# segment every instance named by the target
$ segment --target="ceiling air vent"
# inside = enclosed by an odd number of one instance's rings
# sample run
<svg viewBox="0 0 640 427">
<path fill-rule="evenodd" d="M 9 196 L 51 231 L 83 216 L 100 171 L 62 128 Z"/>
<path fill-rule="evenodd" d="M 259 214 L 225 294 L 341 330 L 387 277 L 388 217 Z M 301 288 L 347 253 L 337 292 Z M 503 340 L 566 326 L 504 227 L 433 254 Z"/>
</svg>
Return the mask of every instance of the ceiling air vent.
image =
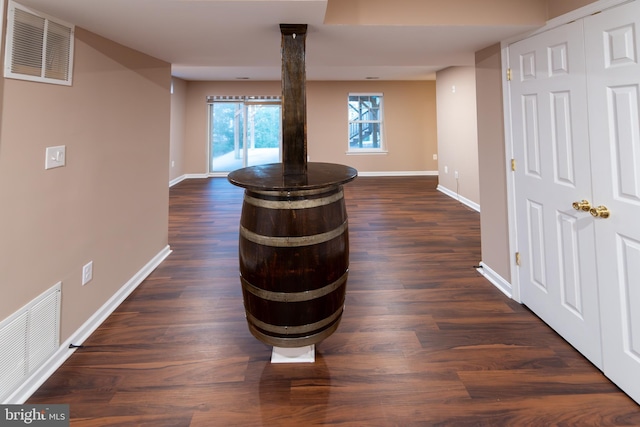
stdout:
<svg viewBox="0 0 640 427">
<path fill-rule="evenodd" d="M 57 84 L 71 85 L 74 35 L 74 26 L 25 7 L 15 2 L 9 2 L 8 21 L 5 55 L 5 77 L 10 78 Z"/>
</svg>

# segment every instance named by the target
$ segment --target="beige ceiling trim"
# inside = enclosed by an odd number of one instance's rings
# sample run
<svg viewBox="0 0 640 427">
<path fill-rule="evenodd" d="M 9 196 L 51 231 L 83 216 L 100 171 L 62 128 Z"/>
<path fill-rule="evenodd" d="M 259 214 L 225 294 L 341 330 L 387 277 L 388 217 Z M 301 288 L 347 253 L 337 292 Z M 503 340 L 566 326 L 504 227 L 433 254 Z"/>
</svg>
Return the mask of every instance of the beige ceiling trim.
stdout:
<svg viewBox="0 0 640 427">
<path fill-rule="evenodd" d="M 504 25 L 543 25 L 547 19 L 547 0 L 449 0 L 445 2 L 441 0 L 329 0 L 325 17 L 325 24 L 348 25 L 390 25 L 413 26 Z"/>
</svg>

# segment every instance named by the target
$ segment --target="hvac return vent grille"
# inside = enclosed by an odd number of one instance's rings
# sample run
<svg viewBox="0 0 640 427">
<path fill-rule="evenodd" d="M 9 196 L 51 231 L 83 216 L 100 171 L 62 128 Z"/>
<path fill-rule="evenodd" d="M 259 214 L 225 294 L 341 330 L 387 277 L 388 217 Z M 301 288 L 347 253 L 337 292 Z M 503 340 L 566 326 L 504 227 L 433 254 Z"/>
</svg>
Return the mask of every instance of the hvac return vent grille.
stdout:
<svg viewBox="0 0 640 427">
<path fill-rule="evenodd" d="M 74 26 L 32 10 L 26 8 L 18 3 L 9 2 L 7 37 L 5 51 L 5 77 L 10 78 L 67 85 L 71 85 L 74 38 Z"/>
<path fill-rule="evenodd" d="M 52 356 L 59 347 L 61 288 L 61 283 L 58 283 L 11 316 L 0 323 L 0 403 L 12 393 L 36 370 L 48 359 Z"/>
</svg>

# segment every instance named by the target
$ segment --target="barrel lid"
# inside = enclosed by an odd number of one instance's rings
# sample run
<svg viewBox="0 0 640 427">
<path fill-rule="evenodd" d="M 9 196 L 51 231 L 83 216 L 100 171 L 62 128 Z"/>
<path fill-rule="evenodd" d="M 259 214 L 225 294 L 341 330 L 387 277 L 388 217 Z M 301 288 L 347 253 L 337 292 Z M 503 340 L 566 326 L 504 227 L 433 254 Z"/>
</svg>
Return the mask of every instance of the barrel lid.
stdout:
<svg viewBox="0 0 640 427">
<path fill-rule="evenodd" d="M 281 191 L 313 189 L 334 185 L 340 185 L 351 181 L 357 177 L 357 170 L 348 166 L 330 163 L 310 162 L 307 165 L 307 173 L 298 175 L 283 175 L 283 163 L 275 163 L 244 168 L 236 170 L 228 174 L 228 180 L 233 184 L 244 188 L 256 190 L 277 190 Z"/>
</svg>

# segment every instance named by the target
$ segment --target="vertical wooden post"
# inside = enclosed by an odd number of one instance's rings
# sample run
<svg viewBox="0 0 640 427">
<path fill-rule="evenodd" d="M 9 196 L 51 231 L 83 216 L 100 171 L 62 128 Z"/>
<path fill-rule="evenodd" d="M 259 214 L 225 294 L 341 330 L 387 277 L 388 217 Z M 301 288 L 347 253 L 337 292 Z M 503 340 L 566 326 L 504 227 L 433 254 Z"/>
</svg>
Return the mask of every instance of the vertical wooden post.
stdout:
<svg viewBox="0 0 640 427">
<path fill-rule="evenodd" d="M 305 44 L 307 24 L 281 24 L 282 44 L 282 125 L 283 164 L 273 163 L 242 168 L 230 173 L 227 178 L 233 184 L 245 188 L 245 199 L 242 210 L 239 250 L 244 303 L 250 332 L 260 341 L 281 348 L 297 348 L 316 345 L 337 330 L 342 315 L 348 270 L 349 251 L 347 217 L 343 197 L 342 185 L 356 178 L 358 171 L 348 166 L 319 162 L 307 162 L 306 119 Z M 283 237 L 287 243 L 282 247 Z"/>
<path fill-rule="evenodd" d="M 283 135 L 283 175 L 303 175 L 307 173 L 306 90 L 305 51 L 305 45 L 307 28 L 307 24 L 280 24 L 282 39 L 281 43 L 282 55 L 282 113 Z"/>
</svg>

